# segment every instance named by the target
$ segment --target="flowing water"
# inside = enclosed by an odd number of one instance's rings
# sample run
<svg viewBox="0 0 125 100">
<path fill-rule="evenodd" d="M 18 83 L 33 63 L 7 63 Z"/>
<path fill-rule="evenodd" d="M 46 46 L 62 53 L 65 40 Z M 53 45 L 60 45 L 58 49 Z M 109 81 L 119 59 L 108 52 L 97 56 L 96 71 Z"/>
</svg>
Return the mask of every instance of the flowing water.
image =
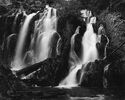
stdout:
<svg viewBox="0 0 125 100">
<path fill-rule="evenodd" d="M 80 68 L 81 70 L 81 65 L 77 65 L 80 64 L 80 60 L 74 50 L 75 36 L 79 34 L 79 26 L 76 30 L 75 34 L 71 37 L 71 45 L 70 56 L 69 54 L 70 58 L 69 56 L 69 62 L 71 67 L 69 73 L 69 74 L 59 85 L 59 87 L 68 87 L 66 88 L 71 87 L 76 87 L 78 82 L 77 83 L 76 76 L 77 72 Z"/>
<path fill-rule="evenodd" d="M 12 27 L 13 33 L 16 33 L 15 29 L 16 31 L 16 28 L 17 20 L 22 11 L 21 10 L 20 8 L 16 13 L 13 24 L 13 29 Z"/>
<path fill-rule="evenodd" d="M 59 39 L 57 42 L 57 47 L 60 40 L 61 39 L 59 34 L 57 32 L 57 18 L 56 9 L 52 8 L 48 6 L 47 6 L 45 10 L 41 15 L 39 20 L 35 21 L 35 25 L 34 34 L 31 34 L 31 41 L 29 46 L 29 50 L 24 53 L 25 52 L 23 52 L 25 48 L 24 47 L 26 39 L 28 33 L 29 25 L 31 21 L 31 20 L 38 12 L 37 13 L 33 13 L 29 15 L 27 15 L 23 25 L 22 26 L 18 38 L 19 36 L 15 52 L 15 56 L 14 59 L 11 64 L 12 68 L 12 70 L 18 70 L 23 68 L 27 66 L 44 60 L 48 58 L 52 57 L 52 49 L 55 44 L 53 44 L 54 39 L 54 35 L 58 35 Z M 55 56 L 59 54 L 58 47 L 54 50 L 58 53 L 55 54 Z"/>
<path fill-rule="evenodd" d="M 78 87 L 84 74 L 84 70 L 83 69 L 83 73 L 80 76 L 80 80 L 77 79 L 77 75 L 78 71 L 82 69 L 82 68 L 85 69 L 87 64 L 90 62 L 94 62 L 98 58 L 98 54 L 96 46 L 98 36 L 94 33 L 93 27 L 92 25 L 96 22 L 96 18 L 94 17 L 90 17 L 92 16 L 90 11 L 85 10 L 83 17 L 84 15 L 84 20 L 86 23 L 86 31 L 83 36 L 82 41 L 81 40 L 83 53 L 82 54 L 82 59 L 79 58 L 74 50 L 75 38 L 79 33 L 79 27 L 77 28 L 75 33 L 74 34 L 71 38 L 71 47 L 69 57 L 69 64 L 70 68 L 68 76 L 63 80 L 60 82 L 59 87 L 63 88 L 58 91 L 53 90 L 57 87 L 52 88 L 48 86 L 49 92 L 47 92 L 38 87 L 38 90 L 31 92 L 35 94 L 35 96 L 31 95 L 29 97 L 28 92 L 29 91 L 25 91 L 27 92 L 24 97 L 19 97 L 19 99 L 28 100 L 41 100 L 41 95 L 46 97 L 44 99 L 42 96 L 42 100 L 124 100 L 125 98 L 123 95 L 118 96 L 111 93 L 105 93 L 105 91 L 104 90 Z M 52 43 L 53 37 L 56 33 L 59 37 L 55 51 L 56 49 L 56 54 L 58 55 L 60 54 L 59 47 L 58 48 L 60 40 L 61 42 L 61 38 L 60 36 L 57 32 L 57 20 L 56 9 L 47 6 L 47 10 L 46 10 L 41 14 L 40 19 L 35 22 L 35 25 L 34 34 L 31 34 L 31 39 L 29 47 L 29 49 L 27 52 L 23 53 L 25 41 L 28 33 L 29 25 L 32 19 L 37 13 L 33 13 L 29 15 L 27 15 L 23 25 L 20 31 L 16 49 L 14 60 L 12 62 L 12 69 L 14 70 L 18 70 L 22 68 L 27 66 L 28 63 L 25 60 L 27 57 L 32 60 L 29 63 L 32 64 L 42 61 L 50 57 L 53 57 L 51 56 L 52 50 L 52 45 L 56 45 Z M 40 97 L 36 97 L 37 92 L 39 95 L 39 91 L 44 91 L 42 95 L 40 92 Z M 9 42 L 11 37 L 16 35 L 15 34 L 11 34 L 8 38 L 8 42 Z M 116 92 L 120 95 L 121 90 Z M 60 94 L 57 94 L 61 91 L 65 92 Z M 106 47 L 105 49 L 105 58 L 106 56 Z M 106 45 L 107 46 L 109 42 L 109 40 Z M 69 89 L 63 89 L 65 88 L 71 88 Z M 1 94 L 0 96 L 0 99 L 3 100 L 1 98 Z M 17 18 L 18 17 L 18 13 L 16 17 Z M 87 18 L 87 22 L 86 20 L 86 16 Z"/>
<path fill-rule="evenodd" d="M 23 50 L 26 37 L 28 32 L 29 24 L 31 20 L 33 17 L 34 15 L 35 17 L 36 13 L 33 13 L 27 16 L 21 29 L 19 34 L 19 38 L 17 44 L 16 51 L 14 59 L 15 60 L 11 63 L 14 65 L 12 65 L 14 70 L 16 70 L 22 68 L 24 66 L 23 59 Z"/>
<path fill-rule="evenodd" d="M 36 27 L 38 30 L 35 34 L 32 39 L 31 48 L 32 48 L 33 56 L 34 60 L 33 63 L 36 63 L 44 60 L 50 57 L 51 57 L 52 51 L 52 41 L 54 38 L 53 39 L 54 34 L 58 33 L 56 32 L 57 28 L 57 22 L 56 9 L 52 8 L 49 7 L 48 10 L 47 14 L 45 13 L 46 14 L 42 17 L 42 21 L 41 19 L 39 20 L 37 25 Z M 35 47 L 34 45 L 35 43 Z"/>
<path fill-rule="evenodd" d="M 98 54 L 96 46 L 97 41 L 97 37 L 95 33 L 94 32 L 93 27 L 91 22 L 93 21 L 91 20 L 95 20 L 91 18 L 90 22 L 88 23 L 87 24 L 87 28 L 82 40 L 83 50 L 83 57 L 82 55 L 83 59 L 82 61 L 84 61 L 82 63 L 84 64 L 90 62 L 94 62 L 97 58 L 98 60 Z"/>
<path fill-rule="evenodd" d="M 18 13 L 17 11 L 17 13 L 14 20 L 13 25 L 13 30 L 12 28 L 13 32 L 14 33 L 15 33 L 16 23 L 18 17 L 20 13 L 21 12 Z"/>
<path fill-rule="evenodd" d="M 55 48 L 56 53 L 55 56 L 59 54 L 58 45 L 60 40 L 61 40 L 60 36 L 57 32 L 57 18 L 56 9 L 52 8 L 53 7 L 46 6 L 46 8 L 42 14 L 40 16 L 39 20 L 35 21 L 35 25 L 34 34 L 31 34 L 31 41 L 29 46 L 29 50 L 24 53 L 23 52 L 26 38 L 28 33 L 29 26 L 31 19 L 38 13 L 33 13 L 29 15 L 27 15 L 23 25 L 22 26 L 19 36 L 17 44 L 16 51 L 15 55 L 14 60 L 12 63 L 12 69 L 14 70 L 18 70 L 23 68 L 27 66 L 27 65 L 31 65 L 45 60 L 45 59 L 53 57 L 52 56 L 52 49 L 54 44 L 53 43 L 55 33 L 59 38 L 56 45 L 56 50 Z M 86 30 L 82 38 L 82 48 L 83 52 L 82 55 L 82 59 L 80 59 L 77 55 L 74 50 L 75 38 L 79 33 L 79 27 L 77 28 L 75 33 L 71 38 L 71 47 L 69 57 L 69 64 L 70 68 L 68 76 L 63 80 L 60 82 L 59 87 L 75 87 L 79 85 L 84 74 L 84 71 L 81 73 L 80 80 L 77 79 L 77 72 L 82 69 L 86 69 L 86 65 L 90 62 L 94 62 L 97 58 L 98 60 L 98 54 L 96 46 L 97 40 L 97 36 L 94 32 L 94 30 L 92 24 L 95 24 L 96 22 L 96 17 L 91 17 L 92 15 L 91 11 L 84 10 L 84 15 L 83 15 L 86 19 L 87 20 L 83 19 L 86 21 Z"/>
<path fill-rule="evenodd" d="M 75 87 L 79 85 L 84 74 L 84 70 L 83 71 L 81 74 L 79 82 L 77 79 L 77 74 L 78 70 L 81 70 L 83 66 L 83 69 L 86 69 L 85 68 L 89 62 L 94 62 L 97 58 L 98 60 L 98 54 L 96 46 L 97 40 L 97 36 L 94 32 L 94 30 L 92 24 L 95 24 L 96 22 L 96 17 L 91 17 L 91 12 L 86 10 L 85 11 L 84 13 L 87 13 L 83 15 L 85 15 L 86 18 L 87 16 L 86 25 L 86 31 L 83 36 L 82 41 L 82 45 L 83 51 L 82 60 L 79 59 L 75 52 L 73 47 L 74 47 L 75 36 L 79 33 L 78 32 L 74 32 L 76 33 L 72 36 L 71 40 L 71 44 L 70 59 L 69 61 L 70 69 L 68 76 L 59 84 L 59 87 L 67 87 L 65 88 Z"/>
</svg>

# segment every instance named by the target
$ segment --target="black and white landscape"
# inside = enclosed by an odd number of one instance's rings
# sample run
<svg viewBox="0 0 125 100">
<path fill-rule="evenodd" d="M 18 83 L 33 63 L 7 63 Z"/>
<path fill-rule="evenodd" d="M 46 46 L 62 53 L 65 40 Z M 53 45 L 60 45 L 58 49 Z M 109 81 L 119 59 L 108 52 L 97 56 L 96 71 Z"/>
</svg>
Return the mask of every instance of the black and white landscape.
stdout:
<svg viewBox="0 0 125 100">
<path fill-rule="evenodd" d="M 124 93 L 125 95 L 125 0 L 0 0 L 0 100 L 124 100 L 125 98 Z"/>
</svg>

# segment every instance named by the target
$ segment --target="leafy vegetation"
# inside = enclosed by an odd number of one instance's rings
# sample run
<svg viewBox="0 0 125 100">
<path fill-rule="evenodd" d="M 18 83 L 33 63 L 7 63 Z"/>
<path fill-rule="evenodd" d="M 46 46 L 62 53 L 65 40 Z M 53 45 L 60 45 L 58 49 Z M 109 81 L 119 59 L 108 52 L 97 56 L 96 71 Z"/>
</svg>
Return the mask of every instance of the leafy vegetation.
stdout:
<svg viewBox="0 0 125 100">
<path fill-rule="evenodd" d="M 122 16 L 120 12 L 110 12 L 107 10 L 104 11 L 106 12 L 101 13 L 99 17 L 102 22 L 105 23 L 106 29 L 106 35 L 109 37 L 110 41 L 109 45 L 108 46 L 108 50 L 109 48 L 111 53 L 114 49 L 115 49 L 119 47 L 124 41 L 125 43 L 125 27 L 124 29 L 125 25 L 125 21 Z M 118 55 L 122 56 L 122 58 L 124 58 L 125 46 L 123 46 L 118 50 L 117 54 L 118 52 Z"/>
</svg>

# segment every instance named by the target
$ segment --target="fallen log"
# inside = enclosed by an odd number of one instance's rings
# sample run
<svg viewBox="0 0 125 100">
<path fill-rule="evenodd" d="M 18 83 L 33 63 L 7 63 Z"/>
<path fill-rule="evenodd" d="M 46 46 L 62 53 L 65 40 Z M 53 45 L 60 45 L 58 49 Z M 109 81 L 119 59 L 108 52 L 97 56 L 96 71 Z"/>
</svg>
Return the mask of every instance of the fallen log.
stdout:
<svg viewBox="0 0 125 100">
<path fill-rule="evenodd" d="M 43 61 L 38 63 L 36 63 L 34 64 L 26 67 L 16 72 L 17 77 L 18 76 L 20 76 L 24 75 L 25 76 L 33 72 L 34 71 L 35 71 L 41 67 L 41 65 L 45 64 L 45 63 L 49 62 L 50 58 Z"/>
<path fill-rule="evenodd" d="M 57 58 L 49 58 L 41 62 L 37 63 L 34 64 L 26 67 L 18 71 L 16 71 L 16 76 L 18 77 L 25 76 L 33 72 L 38 70 L 40 68 L 44 68 L 46 66 L 51 66 L 49 65 L 54 66 L 53 64 L 57 64 L 57 65 L 61 63 L 62 62 L 63 62 L 60 56 L 55 57 Z"/>
</svg>

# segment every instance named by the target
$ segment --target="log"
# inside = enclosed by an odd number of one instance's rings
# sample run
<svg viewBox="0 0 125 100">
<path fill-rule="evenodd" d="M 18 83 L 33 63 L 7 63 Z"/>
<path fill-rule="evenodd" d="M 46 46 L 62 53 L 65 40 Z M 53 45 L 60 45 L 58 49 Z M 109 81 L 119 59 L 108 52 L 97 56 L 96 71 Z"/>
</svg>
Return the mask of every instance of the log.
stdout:
<svg viewBox="0 0 125 100">
<path fill-rule="evenodd" d="M 17 77 L 18 76 L 25 75 L 25 76 L 33 72 L 34 71 L 35 71 L 41 67 L 41 65 L 42 65 L 48 61 L 48 58 L 47 60 L 37 63 L 34 64 L 26 67 L 16 72 Z"/>
<path fill-rule="evenodd" d="M 60 56 L 55 57 L 57 58 L 48 58 L 45 60 L 41 62 L 36 63 L 32 65 L 26 67 L 16 72 L 16 76 L 21 77 L 19 76 L 23 76 L 21 75 L 25 76 L 33 72 L 38 70 L 38 69 L 47 65 L 50 66 L 47 64 L 52 64 L 54 61 L 54 63 L 58 63 L 59 60 L 60 62 Z"/>
</svg>

